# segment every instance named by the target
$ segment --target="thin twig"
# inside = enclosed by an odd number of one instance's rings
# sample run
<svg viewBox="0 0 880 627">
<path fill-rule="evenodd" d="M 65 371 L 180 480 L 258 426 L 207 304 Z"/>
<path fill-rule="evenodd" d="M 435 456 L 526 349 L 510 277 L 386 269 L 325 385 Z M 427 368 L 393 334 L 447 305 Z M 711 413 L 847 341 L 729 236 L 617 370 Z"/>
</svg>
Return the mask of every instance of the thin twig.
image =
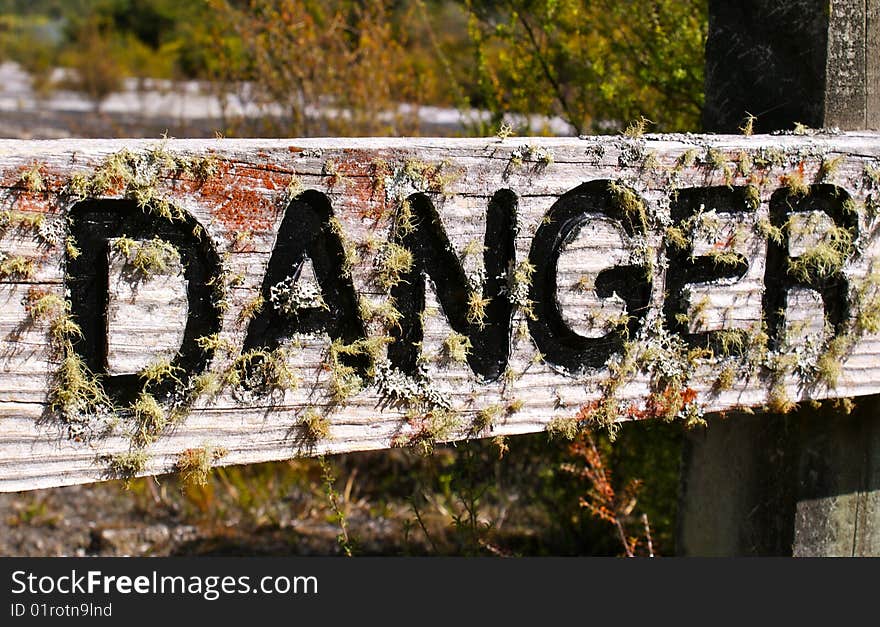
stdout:
<svg viewBox="0 0 880 627">
<path fill-rule="evenodd" d="M 572 112 L 561 85 L 553 73 L 541 50 L 541 48 L 534 31 L 522 12 L 518 12 L 517 16 L 529 39 L 533 50 L 544 74 L 554 91 L 557 99 L 566 114 L 568 121 L 575 129 L 577 135 L 581 135 L 581 127 L 580 122 Z"/>
<path fill-rule="evenodd" d="M 615 517 L 614 521 L 620 536 L 621 541 L 624 547 L 627 557 L 635 557 L 629 542 L 626 537 L 624 528 L 622 523 L 619 518 Z"/>
<path fill-rule="evenodd" d="M 655 557 L 654 553 L 648 517 L 646 513 L 642 513 L 642 521 L 644 525 L 645 534 L 646 538 L 649 557 Z"/>
<path fill-rule="evenodd" d="M 410 499 L 410 503 L 420 528 L 430 544 L 432 549 L 435 554 L 439 554 L 437 547 L 432 537 L 429 533 L 423 521 L 419 510 L 415 502 L 415 498 L 414 497 Z"/>
<path fill-rule="evenodd" d="M 334 487 L 335 477 L 329 464 L 324 456 L 320 456 L 319 461 L 325 485 L 327 498 L 332 510 L 339 525 L 341 532 L 338 538 L 340 546 L 347 557 L 352 557 L 353 553 L 352 548 L 352 544 L 349 537 L 346 517 L 339 506 L 338 500 L 339 496 Z"/>
</svg>

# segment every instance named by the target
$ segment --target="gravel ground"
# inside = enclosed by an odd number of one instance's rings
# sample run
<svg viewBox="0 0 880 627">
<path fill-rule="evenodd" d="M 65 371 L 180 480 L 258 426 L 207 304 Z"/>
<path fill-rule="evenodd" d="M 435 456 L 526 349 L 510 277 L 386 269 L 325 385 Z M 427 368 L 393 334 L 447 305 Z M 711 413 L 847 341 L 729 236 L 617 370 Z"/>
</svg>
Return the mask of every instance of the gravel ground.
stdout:
<svg viewBox="0 0 880 627">
<path fill-rule="evenodd" d="M 185 555 L 330 555 L 342 553 L 337 538 L 341 527 L 327 521 L 326 505 L 312 494 L 287 494 L 287 501 L 314 501 L 313 514 L 308 517 L 287 516 L 260 525 L 251 520 L 244 521 L 237 515 L 213 517 L 188 513 L 186 504 L 181 505 L 182 495 L 162 494 L 160 490 L 143 490 L 148 481 L 143 481 L 137 490 L 127 491 L 119 482 L 49 489 L 0 495 L 0 556 L 150 556 Z M 362 509 L 353 509 L 347 521 L 351 535 L 363 539 L 358 552 L 363 554 L 394 553 L 423 550 L 423 545 L 399 546 L 400 524 Z"/>
</svg>

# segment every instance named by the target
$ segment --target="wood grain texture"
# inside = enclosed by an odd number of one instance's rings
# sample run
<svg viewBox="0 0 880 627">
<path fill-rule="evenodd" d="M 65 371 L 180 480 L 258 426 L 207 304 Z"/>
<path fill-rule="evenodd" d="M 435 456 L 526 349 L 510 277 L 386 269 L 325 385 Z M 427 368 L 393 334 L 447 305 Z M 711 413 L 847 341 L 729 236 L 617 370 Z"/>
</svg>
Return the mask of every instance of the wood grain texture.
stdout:
<svg viewBox="0 0 880 627">
<path fill-rule="evenodd" d="M 554 298 L 566 326 L 582 338 L 600 338 L 620 324 L 622 314 L 640 316 L 627 342 L 629 358 L 615 351 L 606 365 L 571 373 L 540 353 L 529 325 L 528 307 L 515 307 L 509 332 L 510 354 L 503 377 L 482 381 L 466 363 L 449 358 L 448 341 L 453 332 L 433 282 L 427 279 L 420 384 L 443 399 L 451 422 L 439 440 L 536 432 L 558 419 L 591 420 L 602 401 L 614 403 L 616 420 L 657 418 L 670 412 L 680 417 L 776 402 L 880 393 L 880 338 L 864 322 L 875 303 L 875 214 L 880 164 L 880 136 L 869 132 L 838 135 L 588 137 L 583 139 L 508 138 L 470 139 L 170 140 L 163 143 L 136 140 L 0 141 L 0 211 L 7 212 L 0 234 L 0 260 L 21 257 L 34 262 L 32 275 L 0 277 L 0 490 L 10 491 L 94 481 L 114 476 L 105 456 L 132 451 L 132 418 L 124 405 L 106 434 L 76 437 L 47 404 L 60 356 L 50 340 L 50 323 L 27 309 L 37 293 L 70 297 L 65 275 L 67 218 L 82 198 L 72 193 L 71 176 L 91 177 L 124 149 L 148 181 L 152 202 L 164 198 L 196 222 L 219 257 L 227 290 L 219 335 L 232 349 L 215 353 L 208 370 L 222 377 L 240 355 L 249 323 L 242 314 L 258 297 L 291 194 L 310 189 L 325 195 L 352 251 L 350 274 L 355 292 L 375 309 L 390 298 L 377 282 L 377 252 L 389 238 L 400 201 L 420 192 L 434 204 L 448 241 L 475 293 L 486 276 L 482 252 L 489 203 L 499 190 L 510 190 L 516 198 L 515 266 L 529 259 L 535 234 L 552 219 L 547 213 L 561 197 L 585 184 L 624 186 L 645 202 L 645 233 L 584 205 L 584 222 L 559 244 Z M 300 384 L 264 396 L 228 385 L 216 395 L 198 398 L 144 449 L 149 461 L 139 475 L 171 471 L 183 450 L 207 445 L 229 451 L 218 463 L 235 464 L 290 458 L 299 455 L 374 449 L 423 441 L 428 418 L 369 378 L 360 391 L 345 400 L 334 399 L 329 335 L 315 332 L 283 340 L 286 364 Z M 761 335 L 767 284 L 767 218 L 780 189 L 798 183 L 840 188 L 853 200 L 858 236 L 839 274 L 848 284 L 853 306 L 840 330 L 829 330 L 819 292 L 803 287 L 790 287 L 782 350 L 745 348 L 741 357 L 690 353 L 679 336 L 669 332 L 664 306 L 672 296 L 685 302 L 686 335 L 738 328 L 751 340 Z M 170 356 L 186 325 L 185 281 L 176 267 L 137 286 L 127 283 L 120 259 L 109 262 L 108 337 L 110 374 L 130 373 Z M 736 276 L 686 282 L 681 294 L 668 294 L 667 273 L 672 254 L 666 228 L 679 225 L 670 215 L 684 189 L 720 189 L 757 188 L 758 208 L 732 212 L 727 202 L 705 206 L 684 227 L 693 258 L 714 259 L 717 253 L 734 253 L 748 261 Z M 622 293 L 601 290 L 603 271 L 628 265 L 650 274 L 650 292 L 642 312 L 628 311 Z M 791 231 L 790 257 L 805 256 L 823 240 L 832 220 L 818 210 L 800 213 L 784 227 Z M 187 164 L 211 154 L 213 167 L 207 175 L 162 166 L 150 171 L 157 154 Z M 309 408 L 329 419 L 329 434 L 316 440 L 305 437 L 300 423 Z M 836 377 L 818 376 L 834 334 L 846 337 L 845 351 L 835 353 Z M 145 184 L 118 181 L 99 198 L 134 198 Z M 369 338 L 386 334 L 379 321 L 365 321 Z M 41 225 L 22 224 L 21 216 L 44 215 Z M 313 283 L 315 274 L 308 269 L 299 281 Z M 733 379 L 719 387 L 722 371 Z"/>
</svg>

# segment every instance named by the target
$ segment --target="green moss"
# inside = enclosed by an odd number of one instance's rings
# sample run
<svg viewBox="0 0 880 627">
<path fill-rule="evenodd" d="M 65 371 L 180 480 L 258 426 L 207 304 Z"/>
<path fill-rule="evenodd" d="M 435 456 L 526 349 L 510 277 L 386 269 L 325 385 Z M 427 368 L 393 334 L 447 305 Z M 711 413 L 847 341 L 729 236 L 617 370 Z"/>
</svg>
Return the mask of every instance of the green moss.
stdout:
<svg viewBox="0 0 880 627">
<path fill-rule="evenodd" d="M 82 415 L 94 415 L 101 411 L 113 407 L 101 384 L 99 378 L 88 369 L 83 360 L 68 343 L 64 350 L 64 355 L 55 374 L 48 398 L 50 410 L 54 413 L 59 414 L 67 424 L 77 423 Z"/>
<path fill-rule="evenodd" d="M 745 151 L 740 151 L 737 160 L 737 172 L 740 176 L 745 177 L 751 173 L 754 166 L 753 160 L 750 154 Z"/>
<path fill-rule="evenodd" d="M 665 229 L 665 238 L 667 243 L 674 248 L 681 250 L 686 250 L 690 247 L 690 242 L 687 237 L 685 231 L 681 227 L 675 226 L 670 226 Z"/>
<path fill-rule="evenodd" d="M 642 169 L 653 172 L 654 171 L 663 168 L 657 156 L 656 152 L 650 151 L 645 157 L 642 163 Z"/>
<path fill-rule="evenodd" d="M 235 349 L 235 345 L 229 340 L 221 337 L 220 333 L 216 333 L 209 335 L 196 338 L 196 342 L 200 349 L 204 351 L 227 353 L 232 353 Z"/>
<path fill-rule="evenodd" d="M 507 436 L 499 435 L 492 438 L 492 442 L 498 451 L 498 459 L 501 460 L 508 451 L 509 453 L 509 446 L 507 443 Z"/>
<path fill-rule="evenodd" d="M 329 230 L 338 238 L 343 248 L 343 261 L 341 267 L 342 277 L 349 277 L 354 266 L 360 261 L 356 244 L 348 237 L 340 220 L 336 217 L 331 217 L 328 223 Z"/>
<path fill-rule="evenodd" d="M 109 472 L 112 476 L 126 480 L 126 487 L 130 487 L 130 480 L 143 473 L 146 469 L 149 458 L 146 452 L 142 450 L 135 450 L 127 452 L 110 455 L 105 457 Z"/>
<path fill-rule="evenodd" d="M 396 304 L 393 298 L 389 298 L 377 304 L 365 296 L 361 296 L 359 300 L 359 309 L 361 316 L 364 321 L 374 321 L 380 323 L 387 331 L 394 327 L 399 327 L 402 317 L 402 313 L 397 309 Z"/>
<path fill-rule="evenodd" d="M 509 296 L 511 303 L 519 307 L 525 316 L 532 320 L 537 319 L 533 309 L 534 303 L 529 297 L 531 286 L 532 278 L 535 271 L 535 266 L 525 259 L 516 265 L 513 272 L 510 276 L 509 285 Z"/>
<path fill-rule="evenodd" d="M 24 281 L 32 279 L 35 273 L 35 260 L 26 257 L 15 255 L 6 255 L 0 251 L 0 280 L 8 279 L 13 280 L 20 280 Z"/>
<path fill-rule="evenodd" d="M 205 398 L 209 399 L 214 397 L 222 390 L 223 382 L 221 378 L 214 372 L 208 371 L 191 378 L 191 387 L 188 401 L 191 403 L 200 398 Z"/>
<path fill-rule="evenodd" d="M 408 199 L 403 199 L 397 203 L 397 207 L 394 215 L 392 233 L 396 236 L 405 236 L 411 233 L 415 228 L 415 217 L 412 210 L 412 205 Z"/>
<path fill-rule="evenodd" d="M 83 337 L 80 326 L 75 322 L 70 314 L 70 307 L 69 303 L 65 303 L 65 308 L 62 313 L 54 316 L 50 319 L 50 339 L 54 347 L 64 351 L 72 352 L 72 347 L 71 340 Z"/>
<path fill-rule="evenodd" d="M 285 189 L 285 200 L 290 201 L 300 196 L 305 191 L 305 187 L 300 179 L 296 174 L 292 174 L 290 179 Z"/>
<path fill-rule="evenodd" d="M 745 200 L 748 207 L 754 210 L 760 206 L 761 200 L 760 190 L 754 185 L 748 185 L 745 189 Z"/>
<path fill-rule="evenodd" d="M 449 185 L 460 178 L 460 172 L 454 171 L 450 168 L 450 162 L 445 160 L 438 163 L 430 163 L 418 160 L 406 160 L 403 165 L 402 174 L 417 190 L 445 194 Z"/>
<path fill-rule="evenodd" d="M 446 357 L 453 362 L 466 363 L 468 355 L 472 348 L 471 340 L 466 336 L 457 332 L 453 332 L 443 341 L 443 350 Z"/>
<path fill-rule="evenodd" d="M 707 165 L 713 170 L 721 170 L 727 165 L 727 157 L 719 150 L 713 147 L 707 149 L 704 160 Z"/>
<path fill-rule="evenodd" d="M 239 314 L 238 319 L 239 323 L 245 323 L 251 320 L 262 311 L 265 305 L 265 300 L 262 294 L 259 294 L 254 297 L 243 306 Z"/>
<path fill-rule="evenodd" d="M 587 423 L 604 430 L 612 442 L 615 439 L 619 431 L 621 418 L 619 401 L 613 397 L 605 397 L 599 401 L 596 405 L 586 412 L 582 410 L 581 415 L 585 418 Z"/>
<path fill-rule="evenodd" d="M 165 358 L 155 361 L 141 370 L 138 376 L 143 382 L 145 390 L 170 380 L 179 385 L 183 384 L 178 375 L 185 375 L 184 369 L 173 365 L 171 359 Z"/>
<path fill-rule="evenodd" d="M 466 318 L 469 323 L 477 326 L 482 329 L 485 325 L 485 319 L 487 315 L 486 308 L 492 300 L 489 298 L 484 298 L 481 292 L 472 291 L 469 295 L 468 302 L 468 309 Z"/>
<path fill-rule="evenodd" d="M 206 486 L 214 463 L 228 454 L 228 450 L 222 447 L 205 446 L 200 448 L 192 448 L 182 451 L 177 457 L 175 468 L 184 484 L 194 486 Z"/>
<path fill-rule="evenodd" d="M 482 242 L 478 239 L 471 239 L 462 250 L 461 257 L 466 257 L 482 255 L 486 249 Z"/>
<path fill-rule="evenodd" d="M 630 123 L 623 132 L 623 136 L 633 139 L 637 139 L 643 137 L 649 125 L 655 123 L 644 116 L 640 116 L 640 118 Z"/>
<path fill-rule="evenodd" d="M 168 273 L 171 266 L 180 264 L 180 255 L 176 248 L 170 243 L 157 237 L 147 241 L 137 241 L 123 235 L 115 240 L 114 245 L 115 249 L 122 253 L 126 259 L 127 264 L 141 276 L 145 278 Z"/>
<path fill-rule="evenodd" d="M 707 255 L 713 262 L 714 266 L 723 265 L 736 265 L 740 263 L 742 255 L 728 248 L 723 248 L 721 249 L 714 249 L 708 252 Z"/>
<path fill-rule="evenodd" d="M 91 182 L 87 174 L 81 173 L 76 173 L 69 178 L 63 189 L 63 193 L 78 199 L 82 199 L 88 197 L 91 193 Z"/>
<path fill-rule="evenodd" d="M 82 254 L 80 249 L 77 246 L 76 241 L 73 236 L 68 236 L 65 241 L 65 251 L 67 255 L 71 260 L 75 260 Z"/>
<path fill-rule="evenodd" d="M 190 173 L 198 182 L 203 183 L 217 175 L 219 173 L 221 160 L 214 154 L 209 155 L 194 157 L 189 160 L 183 160 L 178 162 L 184 171 Z"/>
<path fill-rule="evenodd" d="M 737 370 L 733 365 L 729 364 L 723 367 L 719 372 L 712 386 L 713 391 L 717 393 L 731 389 L 736 381 L 737 377 Z"/>
<path fill-rule="evenodd" d="M 768 398 L 768 409 L 774 413 L 785 414 L 790 412 L 796 407 L 796 403 L 789 396 L 782 382 L 776 382 L 771 386 Z"/>
<path fill-rule="evenodd" d="M 331 397 L 334 402 L 341 402 L 358 393 L 364 388 L 365 382 L 354 367 L 344 363 L 341 357 L 346 356 L 360 356 L 368 358 L 371 364 L 367 377 L 375 378 L 375 364 L 382 356 L 385 346 L 392 341 L 390 337 L 381 336 L 361 339 L 351 343 L 346 343 L 338 338 L 331 343 L 328 362 L 331 378 Z"/>
<path fill-rule="evenodd" d="M 842 360 L 845 356 L 849 347 L 849 338 L 841 335 L 830 340 L 826 349 L 819 357 L 816 363 L 816 379 L 830 389 L 836 388 L 843 371 Z"/>
<path fill-rule="evenodd" d="M 821 241 L 796 258 L 789 258 L 788 269 L 790 275 L 803 282 L 811 282 L 828 277 L 840 271 L 853 251 L 853 238 L 851 233 L 847 228 L 834 226 L 824 233 Z"/>
<path fill-rule="evenodd" d="M 289 355 L 287 350 L 283 346 L 270 351 L 266 350 L 254 349 L 243 353 L 235 359 L 225 374 L 223 384 L 229 386 L 238 387 L 244 384 L 261 393 L 282 393 L 287 390 L 295 389 L 299 386 L 300 381 L 296 374 L 288 365 Z"/>
<path fill-rule="evenodd" d="M 749 345 L 749 335 L 747 331 L 740 329 L 723 329 L 715 332 L 714 337 L 715 341 L 722 356 L 738 355 L 744 353 Z"/>
<path fill-rule="evenodd" d="M 804 197 L 810 194 L 810 187 L 804 179 L 803 175 L 798 171 L 794 171 L 782 176 L 782 184 L 788 188 L 789 194 L 795 197 Z"/>
<path fill-rule="evenodd" d="M 496 136 L 502 142 L 509 137 L 513 135 L 513 129 L 511 125 L 506 122 L 502 121 L 499 126 Z"/>
<path fill-rule="evenodd" d="M 411 270 L 414 260 L 411 251 L 404 247 L 392 242 L 387 242 L 378 253 L 375 260 L 376 276 L 378 284 L 384 291 L 388 292 L 395 286 L 401 282 L 403 275 Z"/>
<path fill-rule="evenodd" d="M 170 420 L 153 395 L 142 391 L 130 407 L 134 421 L 134 431 L 131 436 L 133 443 L 139 447 L 148 446 L 157 440 L 166 427 L 170 424 Z"/>
<path fill-rule="evenodd" d="M 10 229 L 27 230 L 38 230 L 45 222 L 45 214 L 34 212 L 23 212 L 11 210 L 0 211 L 0 232 Z"/>
<path fill-rule="evenodd" d="M 781 245 L 784 237 L 784 233 L 782 228 L 773 225 L 768 217 L 761 217 L 756 224 L 756 229 L 757 233 L 778 245 Z"/>
<path fill-rule="evenodd" d="M 752 136 L 754 131 L 754 123 L 757 119 L 757 117 L 750 113 L 746 112 L 746 117 L 743 122 L 743 125 L 739 129 L 745 137 Z"/>
<path fill-rule="evenodd" d="M 38 290 L 30 290 L 25 300 L 25 308 L 29 316 L 35 321 L 52 320 L 60 316 L 69 311 L 69 303 L 62 297 L 55 293 Z"/>
<path fill-rule="evenodd" d="M 860 212 L 859 207 L 856 201 L 852 198 L 848 198 L 844 200 L 841 206 L 841 210 L 845 213 L 853 215 L 858 216 Z"/>
<path fill-rule="evenodd" d="M 504 406 L 497 404 L 492 404 L 476 412 L 469 430 L 470 435 L 475 436 L 492 430 L 504 411 Z"/>
<path fill-rule="evenodd" d="M 640 226 L 643 233 L 648 231 L 648 215 L 646 207 L 644 203 L 641 199 L 632 189 L 625 185 L 617 182 L 609 182 L 608 189 L 616 206 L 621 209 L 633 227 Z"/>
<path fill-rule="evenodd" d="M 580 431 L 580 425 L 578 419 L 573 417 L 555 417 L 547 424 L 546 429 L 549 437 L 553 439 L 574 440 Z"/>
<path fill-rule="evenodd" d="M 787 160 L 785 151 L 777 147 L 771 147 L 769 148 L 761 148 L 753 159 L 755 164 L 762 168 L 775 167 L 782 167 L 786 164 Z"/>
<path fill-rule="evenodd" d="M 314 445 L 323 440 L 326 440 L 330 434 L 330 422 L 326 417 L 313 408 L 309 408 L 304 413 L 299 422 L 299 425 L 304 438 L 310 445 Z"/>
<path fill-rule="evenodd" d="M 461 426 L 461 421 L 454 411 L 444 408 L 434 408 L 423 414 L 417 413 L 411 413 L 407 421 L 416 428 L 415 430 L 405 443 L 415 448 L 424 455 L 432 453 L 436 444 L 453 439 L 455 433 Z"/>
<path fill-rule="evenodd" d="M 35 193 L 39 193 L 45 191 L 47 188 L 41 172 L 43 166 L 35 161 L 20 177 L 19 182 L 28 192 Z"/>
<path fill-rule="evenodd" d="M 816 178 L 821 181 L 825 181 L 831 178 L 836 174 L 844 160 L 844 155 L 840 155 L 832 158 L 823 158 Z"/>
<path fill-rule="evenodd" d="M 328 159 L 323 163 L 322 170 L 322 176 L 329 178 L 328 179 L 328 186 L 332 188 L 341 182 L 345 180 L 345 178 L 337 161 L 333 159 Z"/>
<path fill-rule="evenodd" d="M 218 174 L 221 160 L 213 154 L 188 158 L 174 155 L 167 151 L 164 142 L 141 153 L 134 153 L 126 149 L 110 155 L 95 169 L 93 174 L 77 173 L 68 180 L 64 188 L 64 193 L 75 198 L 99 197 L 109 194 L 120 194 L 135 201 L 140 208 L 169 220 L 180 220 L 184 218 L 184 212 L 169 201 L 159 190 L 162 178 L 175 178 L 181 175 L 192 176 L 199 184 Z"/>
<path fill-rule="evenodd" d="M 545 168 L 554 162 L 553 154 L 548 150 L 542 147 L 537 147 L 529 145 L 523 145 L 511 151 L 508 164 L 508 169 L 522 167 L 527 161 L 536 164 L 535 168 L 536 170 Z"/>
<path fill-rule="evenodd" d="M 696 162 L 698 155 L 698 150 L 691 148 L 682 153 L 678 158 L 676 164 L 676 171 L 680 171 L 687 168 L 693 167 Z"/>
<path fill-rule="evenodd" d="M 875 163 L 873 164 L 867 164 L 864 166 L 863 175 L 865 180 L 873 187 L 880 187 L 880 164 Z"/>
<path fill-rule="evenodd" d="M 880 273 L 873 271 L 856 286 L 855 297 L 855 303 L 857 312 L 853 324 L 853 328 L 856 334 L 860 335 L 866 333 L 874 334 L 880 332 Z"/>
</svg>

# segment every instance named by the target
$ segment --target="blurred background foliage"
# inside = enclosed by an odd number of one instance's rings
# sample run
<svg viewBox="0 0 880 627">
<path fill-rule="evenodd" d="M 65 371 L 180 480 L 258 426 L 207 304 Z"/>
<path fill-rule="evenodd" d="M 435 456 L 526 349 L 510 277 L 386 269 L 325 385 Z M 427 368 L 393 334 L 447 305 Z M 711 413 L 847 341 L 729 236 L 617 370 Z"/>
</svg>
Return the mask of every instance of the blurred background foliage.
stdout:
<svg viewBox="0 0 880 627">
<path fill-rule="evenodd" d="M 462 112 L 456 134 L 489 136 L 507 121 L 518 134 L 550 134 L 552 120 L 561 120 L 572 134 L 615 133 L 643 115 L 660 131 L 699 131 L 707 14 L 706 0 L 199 0 L 0 0 L 0 62 L 15 61 L 29 73 L 35 95 L 45 99 L 62 89 L 83 93 L 98 112 L 109 95 L 125 89 L 196 83 L 202 92 L 216 96 L 224 111 L 214 130 L 225 136 L 415 135 L 426 130 L 418 110 L 433 107 Z M 136 513 L 137 519 L 198 527 L 196 537 L 163 551 L 193 554 L 331 553 L 548 555 L 625 554 L 622 533 L 638 539 L 634 553 L 647 554 L 645 519 L 649 522 L 654 552 L 673 554 L 681 426 L 652 423 L 626 425 L 613 445 L 604 434 L 582 434 L 577 442 L 552 441 L 543 433 L 498 441 L 484 440 L 437 448 L 429 457 L 401 449 L 217 470 L 205 485 L 185 486 L 175 477 L 138 480 L 126 492 L 118 482 L 89 488 L 91 525 L 116 507 Z M 69 513 L 64 489 L 17 494 L 6 530 L 52 528 Z M 245 117 L 222 105 L 234 101 L 254 106 L 267 115 Z M 321 524 L 333 530 L 330 543 L 314 541 Z M 101 552 L 93 536 L 88 552 Z"/>
<path fill-rule="evenodd" d="M 707 0 L 207 0 L 184 2 L 169 0 L 0 0 L 0 58 L 12 59 L 29 70 L 39 91 L 51 88 L 48 77 L 53 67 L 67 67 L 75 72 L 66 86 L 85 92 L 98 103 L 120 87 L 121 78 L 199 80 L 224 97 L 235 95 L 263 105 L 281 107 L 285 115 L 260 130 L 262 134 L 293 135 L 411 134 L 417 130 L 411 114 L 416 106 L 437 106 L 486 111 L 465 133 L 491 135 L 504 117 L 513 114 L 560 117 L 577 133 L 613 132 L 643 114 L 664 131 L 697 130 L 702 102 L 704 41 L 707 27 Z M 518 132 L 541 133 L 549 129 L 522 121 Z M 235 120 L 229 120 L 228 132 L 235 133 Z"/>
</svg>

